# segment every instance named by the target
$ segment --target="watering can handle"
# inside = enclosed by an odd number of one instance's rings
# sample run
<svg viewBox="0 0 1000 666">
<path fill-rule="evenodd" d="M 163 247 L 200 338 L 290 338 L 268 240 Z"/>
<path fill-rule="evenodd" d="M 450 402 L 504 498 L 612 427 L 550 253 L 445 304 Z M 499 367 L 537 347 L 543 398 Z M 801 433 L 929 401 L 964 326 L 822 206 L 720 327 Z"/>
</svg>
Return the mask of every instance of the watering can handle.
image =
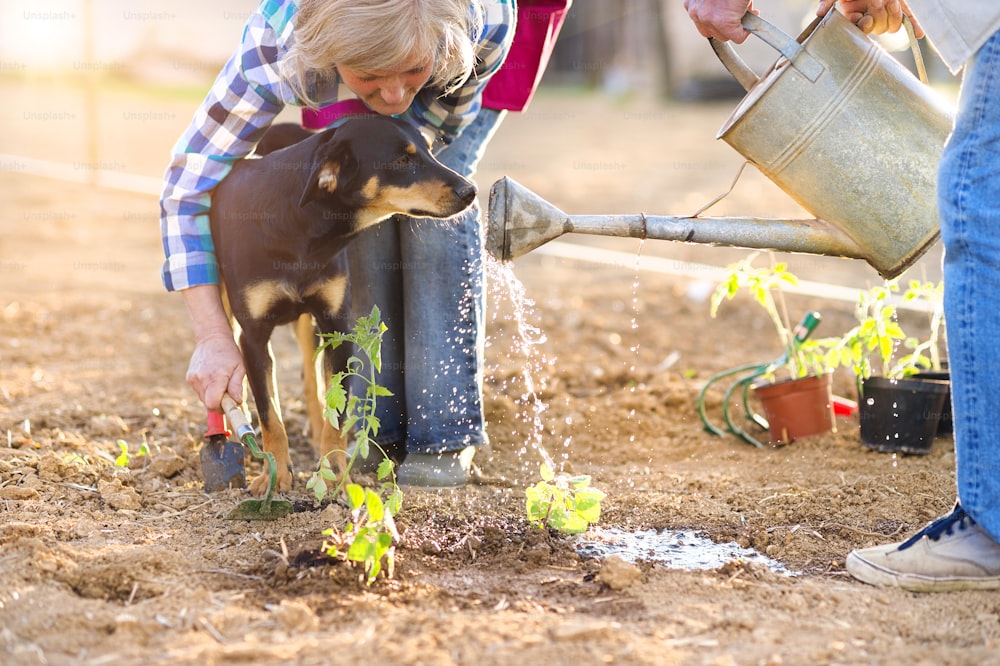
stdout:
<svg viewBox="0 0 1000 666">
<path fill-rule="evenodd" d="M 783 32 L 775 26 L 756 15 L 749 12 L 743 16 L 741 21 L 744 28 L 781 53 L 797 71 L 811 82 L 815 82 L 824 70 L 823 65 L 809 54 L 795 39 Z M 737 54 L 728 42 L 721 42 L 713 38 L 709 38 L 710 43 L 718 58 L 745 90 L 749 90 L 758 81 L 758 77 Z"/>
</svg>

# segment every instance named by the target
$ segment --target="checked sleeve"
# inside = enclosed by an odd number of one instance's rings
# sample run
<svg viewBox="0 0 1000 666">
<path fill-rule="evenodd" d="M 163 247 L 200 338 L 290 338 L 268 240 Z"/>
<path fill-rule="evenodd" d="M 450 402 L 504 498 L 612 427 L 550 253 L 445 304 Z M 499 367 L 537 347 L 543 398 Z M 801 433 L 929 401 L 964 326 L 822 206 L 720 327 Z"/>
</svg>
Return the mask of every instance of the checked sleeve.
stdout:
<svg viewBox="0 0 1000 666">
<path fill-rule="evenodd" d="M 240 46 L 221 71 L 188 128 L 174 147 L 171 161 L 167 169 L 161 200 L 161 232 L 166 259 L 161 270 L 165 287 L 172 291 L 205 284 L 218 284 L 219 276 L 209 222 L 211 191 L 229 173 L 235 160 L 247 156 L 278 113 L 294 96 L 279 74 L 277 66 L 283 35 L 278 35 L 262 14 L 254 13 L 247 23 Z"/>
</svg>

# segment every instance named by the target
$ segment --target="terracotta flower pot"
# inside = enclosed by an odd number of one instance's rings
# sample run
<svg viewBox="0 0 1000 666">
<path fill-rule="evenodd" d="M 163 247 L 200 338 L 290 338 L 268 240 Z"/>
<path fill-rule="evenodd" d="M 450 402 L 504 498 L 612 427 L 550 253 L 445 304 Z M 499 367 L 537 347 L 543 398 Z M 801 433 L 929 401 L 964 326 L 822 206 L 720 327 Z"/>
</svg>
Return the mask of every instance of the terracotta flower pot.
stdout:
<svg viewBox="0 0 1000 666">
<path fill-rule="evenodd" d="M 786 444 L 798 439 L 835 431 L 835 421 L 832 396 L 832 373 L 821 374 L 773 383 L 755 386 L 753 391 L 761 403 L 768 426 L 772 445 Z"/>
<path fill-rule="evenodd" d="M 928 454 L 936 434 L 945 400 L 949 392 L 949 383 L 941 380 L 908 378 L 893 380 L 883 377 L 870 377 L 863 381 L 859 403 L 860 437 L 862 444 L 871 449 L 882 452 L 894 452 L 910 454 Z"/>
</svg>

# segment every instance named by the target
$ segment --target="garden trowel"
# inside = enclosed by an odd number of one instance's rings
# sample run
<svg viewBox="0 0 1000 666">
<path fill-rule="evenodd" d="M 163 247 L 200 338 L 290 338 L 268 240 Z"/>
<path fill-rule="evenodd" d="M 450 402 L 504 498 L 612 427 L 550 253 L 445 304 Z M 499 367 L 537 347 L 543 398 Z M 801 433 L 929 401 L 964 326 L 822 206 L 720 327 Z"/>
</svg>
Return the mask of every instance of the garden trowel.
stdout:
<svg viewBox="0 0 1000 666">
<path fill-rule="evenodd" d="M 245 452 L 241 443 L 231 440 L 230 435 L 225 426 L 225 416 L 214 412 L 207 412 L 207 430 L 205 436 L 205 443 L 200 452 L 200 460 L 205 487 L 205 491 L 209 493 L 230 488 L 246 488 Z"/>
</svg>

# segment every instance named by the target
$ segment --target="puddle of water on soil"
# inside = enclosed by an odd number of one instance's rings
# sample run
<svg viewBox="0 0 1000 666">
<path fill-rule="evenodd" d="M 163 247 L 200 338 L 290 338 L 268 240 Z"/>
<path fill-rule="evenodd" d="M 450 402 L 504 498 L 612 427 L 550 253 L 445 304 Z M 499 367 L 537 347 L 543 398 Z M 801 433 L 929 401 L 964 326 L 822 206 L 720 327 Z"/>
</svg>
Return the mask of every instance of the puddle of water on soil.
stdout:
<svg viewBox="0 0 1000 666">
<path fill-rule="evenodd" d="M 719 544 L 688 530 L 675 530 L 627 532 L 617 528 L 592 528 L 578 538 L 576 548 L 583 555 L 602 557 L 617 555 L 630 562 L 643 561 L 661 563 L 672 569 L 688 570 L 714 570 L 733 560 L 745 560 L 765 566 L 775 572 L 788 576 L 800 575 L 786 568 L 783 564 L 766 556 L 751 548 L 744 548 L 733 542 Z"/>
</svg>

